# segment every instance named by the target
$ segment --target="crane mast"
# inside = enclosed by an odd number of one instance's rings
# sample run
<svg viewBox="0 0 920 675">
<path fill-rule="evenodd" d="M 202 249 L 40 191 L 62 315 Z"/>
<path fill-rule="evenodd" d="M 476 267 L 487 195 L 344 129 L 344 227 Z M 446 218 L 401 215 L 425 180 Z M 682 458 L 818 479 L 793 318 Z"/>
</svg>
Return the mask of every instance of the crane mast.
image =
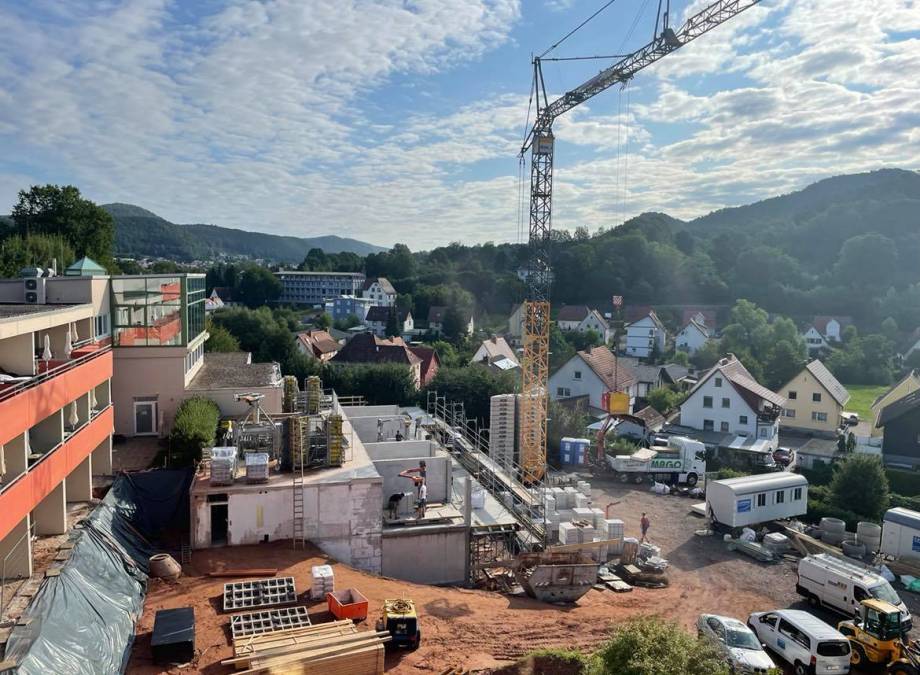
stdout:
<svg viewBox="0 0 920 675">
<path fill-rule="evenodd" d="M 519 445 L 522 479 L 526 484 L 540 481 L 545 473 L 546 459 L 550 318 L 550 292 L 552 277 L 550 258 L 554 145 L 552 126 L 556 118 L 614 85 L 628 83 L 638 72 L 756 4 L 762 0 L 718 0 L 687 19 L 676 32 L 668 26 L 668 12 L 664 12 L 663 29 L 646 45 L 621 59 L 582 84 L 552 101 L 547 98 L 540 57 L 533 60 L 533 84 L 536 101 L 536 117 L 524 140 L 520 154 L 531 153 L 530 193 L 527 283 L 527 297 L 524 303 L 522 339 L 523 347 Z"/>
</svg>

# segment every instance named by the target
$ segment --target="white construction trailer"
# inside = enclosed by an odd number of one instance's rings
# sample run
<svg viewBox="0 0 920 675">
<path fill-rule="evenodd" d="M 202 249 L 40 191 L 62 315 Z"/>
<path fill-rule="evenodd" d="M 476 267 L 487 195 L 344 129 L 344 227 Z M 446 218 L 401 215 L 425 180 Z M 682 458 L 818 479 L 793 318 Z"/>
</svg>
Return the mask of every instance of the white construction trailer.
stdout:
<svg viewBox="0 0 920 675">
<path fill-rule="evenodd" d="M 887 510 L 883 519 L 882 528 L 881 545 L 880 549 L 882 553 L 906 561 L 920 561 L 920 512 L 898 507 Z"/>
<path fill-rule="evenodd" d="M 804 476 L 789 472 L 774 472 L 706 482 L 706 513 L 714 524 L 727 528 L 745 527 L 773 520 L 784 519 L 802 515 L 807 512 L 807 501 L 808 481 Z"/>
</svg>

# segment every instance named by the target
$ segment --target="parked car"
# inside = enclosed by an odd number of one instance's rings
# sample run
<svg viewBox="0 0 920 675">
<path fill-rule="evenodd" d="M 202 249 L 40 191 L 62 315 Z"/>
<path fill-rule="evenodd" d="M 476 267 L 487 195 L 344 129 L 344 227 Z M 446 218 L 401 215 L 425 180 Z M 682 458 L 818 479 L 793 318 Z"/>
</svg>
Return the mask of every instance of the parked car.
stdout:
<svg viewBox="0 0 920 675">
<path fill-rule="evenodd" d="M 855 426 L 859 424 L 859 417 L 858 413 L 852 412 L 841 412 L 841 418 L 844 424 L 848 426 Z"/>
<path fill-rule="evenodd" d="M 779 465 L 783 467 L 789 467 L 794 461 L 795 457 L 795 453 L 791 448 L 780 447 L 773 452 L 773 460 Z"/>
<path fill-rule="evenodd" d="M 701 614 L 697 622 L 698 634 L 700 638 L 710 640 L 722 652 L 733 673 L 737 675 L 756 675 L 767 674 L 776 665 L 766 653 L 756 635 L 743 622 L 730 617 L 708 614 Z"/>
<path fill-rule="evenodd" d="M 749 615 L 748 624 L 763 644 L 792 666 L 795 675 L 840 675 L 850 672 L 850 644 L 846 637 L 834 628 L 807 612 L 800 610 L 776 610 L 767 612 L 756 612 Z"/>
</svg>

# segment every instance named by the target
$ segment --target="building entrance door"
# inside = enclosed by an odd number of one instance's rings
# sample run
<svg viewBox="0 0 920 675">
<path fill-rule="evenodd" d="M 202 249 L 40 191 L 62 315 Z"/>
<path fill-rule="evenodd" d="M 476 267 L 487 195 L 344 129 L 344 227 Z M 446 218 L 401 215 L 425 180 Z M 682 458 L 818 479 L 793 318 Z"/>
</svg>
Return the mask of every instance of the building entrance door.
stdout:
<svg viewBox="0 0 920 675">
<path fill-rule="evenodd" d="M 134 401 L 135 427 L 135 435 L 155 435 L 157 432 L 157 402 L 154 400 L 150 401 Z"/>
</svg>

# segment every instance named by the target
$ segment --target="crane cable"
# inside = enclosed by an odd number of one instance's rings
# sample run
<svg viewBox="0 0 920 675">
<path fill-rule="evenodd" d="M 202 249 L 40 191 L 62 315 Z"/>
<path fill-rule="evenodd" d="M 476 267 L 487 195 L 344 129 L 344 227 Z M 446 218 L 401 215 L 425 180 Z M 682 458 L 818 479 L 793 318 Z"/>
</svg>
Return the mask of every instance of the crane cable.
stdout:
<svg viewBox="0 0 920 675">
<path fill-rule="evenodd" d="M 609 0 L 589 17 L 582 22 L 576 27 L 542 53 L 538 58 L 542 58 L 554 50 L 575 33 L 615 2 L 617 0 Z"/>
</svg>

